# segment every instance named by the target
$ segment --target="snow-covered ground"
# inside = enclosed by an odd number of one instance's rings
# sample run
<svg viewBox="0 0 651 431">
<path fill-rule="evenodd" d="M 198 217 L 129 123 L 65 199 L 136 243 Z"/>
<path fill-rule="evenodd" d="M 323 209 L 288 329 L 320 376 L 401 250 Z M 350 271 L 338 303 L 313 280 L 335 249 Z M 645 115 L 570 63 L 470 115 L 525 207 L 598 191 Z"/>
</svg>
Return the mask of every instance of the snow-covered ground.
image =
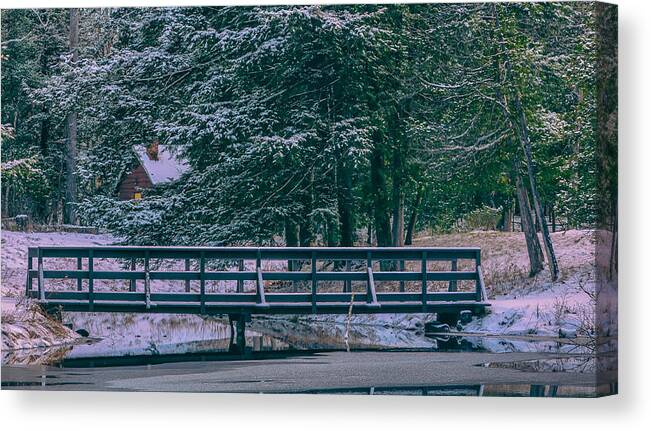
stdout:
<svg viewBox="0 0 651 431">
<path fill-rule="evenodd" d="M 482 248 L 482 268 L 491 305 L 489 313 L 481 318 L 476 318 L 469 324 L 464 326 L 463 331 L 484 334 L 549 336 L 571 338 L 593 336 L 595 323 L 595 248 L 596 236 L 594 230 L 571 230 L 551 234 L 559 266 L 560 276 L 557 282 L 552 282 L 549 272 L 545 270 L 534 277 L 529 277 L 529 265 L 524 236 L 518 232 L 472 232 L 419 238 L 415 245 L 454 246 L 477 246 Z"/>
<path fill-rule="evenodd" d="M 575 338 L 590 337 L 594 331 L 595 249 L 594 231 L 573 231 L 551 234 L 560 266 L 561 276 L 559 282 L 551 283 L 548 273 L 544 272 L 533 278 L 528 277 L 528 259 L 522 233 L 476 232 L 422 237 L 416 240 L 416 246 L 480 246 L 482 250 L 482 266 L 491 303 L 490 313 L 463 326 L 463 332 L 483 334 L 518 335 Z M 40 315 L 21 298 L 24 291 L 27 247 L 39 245 L 104 245 L 114 243 L 116 239 L 108 235 L 61 233 L 23 233 L 2 231 L 2 334 L 4 350 L 66 343 L 78 337 L 73 331 Z M 105 337 L 108 341 L 89 349 L 95 351 L 102 346 L 113 349 L 118 347 L 132 351 L 145 351 L 152 348 L 151 341 L 158 350 L 185 343 L 228 338 L 224 323 L 211 323 L 198 316 L 178 317 L 111 315 L 95 316 L 80 314 L 75 317 L 65 316 L 75 327 L 87 329 L 94 336 Z M 432 342 L 414 334 L 421 332 L 425 322 L 434 319 L 433 315 L 373 315 L 352 317 L 349 339 L 352 347 L 384 346 L 389 347 L 431 347 Z M 333 345 L 341 344 L 347 316 L 303 316 L 299 318 L 281 321 L 274 319 L 257 319 L 250 328 L 258 333 L 298 343 L 309 329 Z M 62 259 L 48 262 L 51 268 L 73 268 L 76 262 Z M 162 282 L 152 289 L 167 291 L 183 288 L 178 282 Z M 117 269 L 123 264 L 114 260 L 98 261 L 96 268 Z M 119 290 L 127 288 L 118 282 L 98 283 L 98 289 Z M 217 284 L 207 287 L 213 291 L 230 290 L 235 286 Z M 61 289 L 70 281 L 62 281 Z"/>
</svg>

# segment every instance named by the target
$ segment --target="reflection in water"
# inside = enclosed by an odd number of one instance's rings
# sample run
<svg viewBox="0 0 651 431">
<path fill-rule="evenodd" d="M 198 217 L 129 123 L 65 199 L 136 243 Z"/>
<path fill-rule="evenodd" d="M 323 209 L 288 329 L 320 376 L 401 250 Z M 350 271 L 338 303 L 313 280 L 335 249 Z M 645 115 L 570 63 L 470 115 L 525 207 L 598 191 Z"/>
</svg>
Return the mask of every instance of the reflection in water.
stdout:
<svg viewBox="0 0 651 431">
<path fill-rule="evenodd" d="M 481 365 L 490 368 L 501 368 L 514 369 L 527 372 L 559 372 L 582 373 L 595 373 L 596 358 L 593 356 L 575 356 L 569 357 L 518 361 L 498 362 L 492 362 Z"/>
<path fill-rule="evenodd" d="M 610 383 L 598 388 L 593 386 L 561 385 L 519 384 L 460 385 L 392 387 L 344 388 L 313 390 L 305 391 L 300 393 L 315 394 L 375 395 L 409 395 L 432 396 L 478 396 L 541 397 L 593 397 L 617 394 L 617 383 Z"/>
<path fill-rule="evenodd" d="M 538 372 L 594 374 L 598 372 L 617 372 L 617 358 L 616 354 L 604 354 L 598 358 L 594 355 L 584 355 L 516 361 L 491 362 L 480 365 L 489 368 L 502 368 L 519 370 L 525 372 Z"/>
</svg>

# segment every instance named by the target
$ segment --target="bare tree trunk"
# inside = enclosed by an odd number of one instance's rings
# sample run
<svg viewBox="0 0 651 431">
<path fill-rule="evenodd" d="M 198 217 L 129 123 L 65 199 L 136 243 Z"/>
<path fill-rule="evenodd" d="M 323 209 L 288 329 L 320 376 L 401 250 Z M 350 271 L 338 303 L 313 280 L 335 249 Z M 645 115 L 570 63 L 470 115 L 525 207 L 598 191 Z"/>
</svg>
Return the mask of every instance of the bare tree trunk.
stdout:
<svg viewBox="0 0 651 431">
<path fill-rule="evenodd" d="M 393 207 L 392 214 L 392 245 L 396 247 L 400 247 L 404 246 L 404 194 L 402 188 L 403 169 L 402 156 L 399 148 L 396 148 L 393 153 L 392 170 L 393 170 L 392 203 Z"/>
<path fill-rule="evenodd" d="M 511 232 L 513 229 L 513 215 L 514 211 L 512 199 L 509 199 L 508 206 L 504 208 L 503 216 L 502 231 L 507 232 Z"/>
<path fill-rule="evenodd" d="M 342 162 L 337 170 L 338 174 L 337 183 L 338 181 L 337 190 L 340 236 L 339 243 L 341 247 L 352 247 L 354 240 L 354 233 L 353 229 L 354 225 L 353 216 L 352 174 L 351 169 Z"/>
<path fill-rule="evenodd" d="M 378 247 L 384 247 L 391 246 L 392 242 L 391 222 L 390 218 L 391 208 L 390 197 L 387 188 L 385 160 L 381 148 L 374 148 L 371 163 L 371 181 L 374 197 L 374 223 L 376 235 L 376 242 Z M 382 271 L 391 271 L 395 270 L 396 266 L 392 261 L 380 261 L 380 267 Z"/>
<path fill-rule="evenodd" d="M 418 213 L 421 203 L 423 197 L 424 189 L 421 185 L 418 188 L 416 197 L 408 223 L 406 236 L 404 244 L 407 245 L 412 245 L 413 241 L 413 236 Z"/>
<path fill-rule="evenodd" d="M 516 110 L 518 114 L 520 141 L 525 157 L 534 210 L 540 223 L 544 246 L 552 281 L 556 281 L 559 275 L 558 262 L 557 262 L 547 224 L 544 215 L 537 187 L 534 165 L 526 121 L 517 90 L 514 99 Z"/>
<path fill-rule="evenodd" d="M 296 247 L 299 245 L 298 232 L 298 225 L 292 220 L 288 216 L 285 219 L 285 245 L 288 247 Z M 287 262 L 287 268 L 289 272 L 301 270 L 301 261 L 289 259 Z M 296 282 L 292 282 L 292 291 L 295 292 L 297 291 L 297 286 Z"/>
<path fill-rule="evenodd" d="M 382 247 L 390 246 L 392 238 L 391 233 L 391 226 L 389 214 L 389 200 L 387 194 L 386 174 L 383 155 L 380 149 L 374 149 L 371 164 L 371 180 L 374 196 L 374 223 L 376 234 L 376 238 L 377 246 Z"/>
<path fill-rule="evenodd" d="M 373 229 L 372 220 L 370 217 L 369 220 L 367 228 L 367 244 L 368 246 L 372 246 L 373 242 Z"/>
<path fill-rule="evenodd" d="M 66 163 L 66 181 L 65 198 L 64 223 L 73 224 L 77 224 L 77 217 L 75 208 L 75 204 L 77 200 L 77 186 L 76 173 L 77 151 L 77 112 L 71 112 L 67 118 Z M 69 48 L 72 55 L 72 60 L 74 64 L 78 59 L 79 31 L 79 9 L 72 8 L 69 12 Z"/>
<path fill-rule="evenodd" d="M 285 242 L 287 247 L 298 247 L 298 228 L 296 223 L 292 221 L 288 216 L 285 220 Z"/>
<path fill-rule="evenodd" d="M 393 246 L 398 247 L 404 246 L 404 196 L 400 195 L 397 200 L 394 204 L 393 212 L 392 233 L 392 240 Z"/>
<path fill-rule="evenodd" d="M 539 240 L 536 231 L 530 208 L 527 190 L 524 185 L 520 174 L 516 171 L 516 192 L 521 218 L 521 227 L 525 236 L 530 264 L 530 276 L 537 275 L 543 268 L 543 256 Z"/>
</svg>

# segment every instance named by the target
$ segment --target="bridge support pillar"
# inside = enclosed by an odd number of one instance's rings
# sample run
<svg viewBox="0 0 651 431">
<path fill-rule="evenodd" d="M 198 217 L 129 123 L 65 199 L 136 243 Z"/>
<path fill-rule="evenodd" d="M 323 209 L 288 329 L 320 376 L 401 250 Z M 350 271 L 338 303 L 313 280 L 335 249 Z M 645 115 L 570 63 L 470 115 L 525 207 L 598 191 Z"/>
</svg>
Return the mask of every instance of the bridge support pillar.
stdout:
<svg viewBox="0 0 651 431">
<path fill-rule="evenodd" d="M 245 334 L 246 326 L 246 321 L 250 320 L 250 316 L 245 314 L 240 314 L 236 315 L 229 315 L 229 321 L 231 332 L 229 347 L 229 352 L 244 355 L 247 351 Z M 235 335 L 234 332 L 233 323 L 235 323 Z"/>
</svg>

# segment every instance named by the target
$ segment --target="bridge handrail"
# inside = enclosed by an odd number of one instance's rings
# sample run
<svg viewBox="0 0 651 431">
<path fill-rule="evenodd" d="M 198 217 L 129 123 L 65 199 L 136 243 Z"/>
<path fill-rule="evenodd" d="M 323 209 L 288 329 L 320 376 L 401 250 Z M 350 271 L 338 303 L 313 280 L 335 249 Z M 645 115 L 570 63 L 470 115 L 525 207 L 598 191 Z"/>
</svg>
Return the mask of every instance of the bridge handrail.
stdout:
<svg viewBox="0 0 651 431">
<path fill-rule="evenodd" d="M 383 301 L 420 301 L 425 307 L 429 301 L 484 301 L 486 296 L 481 269 L 481 250 L 477 247 L 365 247 L 340 248 L 318 247 L 191 247 L 127 246 L 43 246 L 28 248 L 27 295 L 45 301 L 49 299 L 86 299 L 92 311 L 94 300 L 145 301 L 148 309 L 154 301 L 194 301 L 200 303 L 202 312 L 208 302 L 233 302 L 254 303 L 260 307 L 268 307 L 280 301 L 297 300 L 310 303 L 315 310 L 318 303 L 323 300 L 344 302 L 351 300 L 350 285 L 353 281 L 367 281 L 366 303 L 370 307 L 379 307 Z M 289 294 L 265 292 L 264 282 L 274 280 L 311 282 L 311 292 Z M 310 271 L 264 271 L 261 261 L 311 261 Z M 129 280 L 130 286 L 129 292 L 94 292 L 93 280 Z M 151 292 L 151 280 L 177 280 L 186 282 L 186 293 Z M 110 258 L 131 260 L 131 270 L 117 271 L 94 270 L 94 260 Z M 238 281 L 238 293 L 207 293 L 205 285 L 208 280 L 221 280 Z M 77 270 L 45 270 L 43 261 L 47 258 L 77 258 Z M 185 270 L 159 271 L 150 269 L 151 259 L 185 259 Z M 44 279 L 77 279 L 77 291 L 46 291 Z M 239 260 L 239 271 L 206 271 L 206 263 L 208 259 Z M 318 281 L 344 281 L 344 294 L 317 292 Z M 400 281 L 400 293 L 375 292 L 376 281 Z M 345 271 L 318 271 L 317 261 L 346 261 Z M 373 261 L 401 261 L 400 270 L 373 270 Z M 449 292 L 428 292 L 426 284 L 431 281 L 449 281 Z M 426 265 L 428 261 L 451 261 L 451 271 L 429 271 Z M 457 292 L 457 281 L 474 279 L 476 287 L 474 292 Z M 404 292 L 404 282 L 421 281 L 421 292 Z M 475 270 L 456 270 L 459 259 L 475 261 Z M 256 281 L 255 294 L 244 293 L 242 287 L 245 280 Z M 420 261 L 420 271 L 405 271 L 404 261 Z M 350 270 L 350 261 L 366 261 L 364 272 Z M 192 280 L 200 281 L 200 293 L 191 293 L 189 286 Z M 255 260 L 255 271 L 244 270 L 243 260 Z M 136 280 L 144 280 L 144 293 L 136 292 Z M 190 260 L 198 260 L 198 270 L 190 270 Z M 142 270 L 136 270 L 135 261 L 143 261 Z M 82 293 L 82 280 L 87 280 L 87 290 Z M 83 269 L 83 259 L 87 260 L 87 269 Z M 37 279 L 37 290 L 33 285 L 33 279 Z M 38 260 L 35 270 L 33 259 Z"/>
<path fill-rule="evenodd" d="M 43 257 L 87 257 L 90 249 L 94 250 L 94 256 L 98 258 L 143 258 L 147 252 L 150 258 L 199 258 L 202 252 L 207 259 L 256 259 L 259 252 L 264 260 L 310 259 L 313 253 L 317 253 L 320 260 L 365 260 L 370 252 L 374 261 L 383 260 L 420 260 L 424 252 L 428 260 L 475 259 L 480 253 L 480 248 L 476 247 L 324 247 L 186 247 L 164 246 L 42 246 L 28 248 L 28 257 L 37 257 L 40 249 Z"/>
</svg>

